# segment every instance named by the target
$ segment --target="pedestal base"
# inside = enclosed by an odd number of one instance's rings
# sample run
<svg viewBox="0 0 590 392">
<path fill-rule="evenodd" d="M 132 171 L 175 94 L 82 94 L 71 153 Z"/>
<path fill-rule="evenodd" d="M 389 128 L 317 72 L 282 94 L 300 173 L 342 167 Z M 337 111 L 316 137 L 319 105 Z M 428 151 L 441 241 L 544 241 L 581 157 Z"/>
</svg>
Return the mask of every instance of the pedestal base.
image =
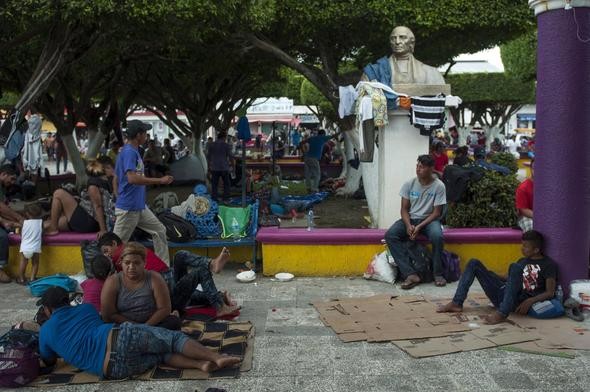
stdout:
<svg viewBox="0 0 590 392">
<path fill-rule="evenodd" d="M 396 220 L 400 219 L 401 200 L 399 193 L 403 183 L 415 176 L 415 169 L 418 155 L 427 154 L 429 150 L 429 137 L 420 135 L 419 130 L 410 124 L 407 111 L 403 110 L 389 111 L 389 125 L 380 129 L 378 139 L 379 147 L 375 152 L 375 157 L 373 163 L 365 163 L 361 165 L 363 172 L 363 182 L 373 225 L 379 228 L 388 229 Z"/>
</svg>

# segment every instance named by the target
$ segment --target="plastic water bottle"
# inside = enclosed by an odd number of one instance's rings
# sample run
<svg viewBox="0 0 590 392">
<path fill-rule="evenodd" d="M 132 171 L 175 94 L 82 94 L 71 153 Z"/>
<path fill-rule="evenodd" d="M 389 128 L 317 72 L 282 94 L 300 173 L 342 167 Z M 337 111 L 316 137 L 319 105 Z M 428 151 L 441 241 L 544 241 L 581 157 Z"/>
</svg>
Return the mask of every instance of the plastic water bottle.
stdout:
<svg viewBox="0 0 590 392">
<path fill-rule="evenodd" d="M 557 285 L 557 287 L 555 293 L 555 297 L 560 303 L 564 303 L 563 302 L 564 293 L 561 285 Z"/>
<path fill-rule="evenodd" d="M 231 235 L 234 239 L 235 240 L 239 240 L 240 238 L 240 226 L 236 218 L 234 217 L 233 216 L 230 228 L 231 230 Z"/>
<path fill-rule="evenodd" d="M 308 211 L 307 218 L 307 231 L 311 231 L 313 229 L 314 221 L 314 214 L 313 209 L 311 209 Z"/>
</svg>

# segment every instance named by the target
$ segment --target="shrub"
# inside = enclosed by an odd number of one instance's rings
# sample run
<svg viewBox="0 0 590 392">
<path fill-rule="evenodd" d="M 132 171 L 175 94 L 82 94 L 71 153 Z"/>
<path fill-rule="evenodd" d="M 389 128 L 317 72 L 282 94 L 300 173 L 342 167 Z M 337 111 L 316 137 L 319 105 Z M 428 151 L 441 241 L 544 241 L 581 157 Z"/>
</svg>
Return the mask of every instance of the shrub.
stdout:
<svg viewBox="0 0 590 392">
<path fill-rule="evenodd" d="M 518 166 L 517 161 L 514 156 L 510 153 L 506 152 L 497 152 L 492 155 L 490 159 L 492 163 L 506 167 L 513 173 L 516 173 L 518 170 Z"/>
<path fill-rule="evenodd" d="M 479 182 L 472 182 L 468 185 L 466 193 L 465 201 L 449 206 L 446 222 L 449 226 L 456 227 L 514 227 L 517 223 L 517 218 L 514 204 L 515 192 L 518 185 L 518 181 L 515 175 L 509 175 L 505 176 L 493 171 L 486 171 L 484 176 Z M 514 160 L 514 157 L 510 156 Z"/>
</svg>

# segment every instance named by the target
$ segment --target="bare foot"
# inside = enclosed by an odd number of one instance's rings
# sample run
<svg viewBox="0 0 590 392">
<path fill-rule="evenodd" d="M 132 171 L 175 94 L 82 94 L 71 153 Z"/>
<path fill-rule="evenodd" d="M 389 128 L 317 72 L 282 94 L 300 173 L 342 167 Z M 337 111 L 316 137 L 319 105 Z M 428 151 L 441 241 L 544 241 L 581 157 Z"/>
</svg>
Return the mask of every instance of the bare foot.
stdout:
<svg viewBox="0 0 590 392">
<path fill-rule="evenodd" d="M 227 367 L 231 367 L 240 363 L 241 359 L 238 357 L 223 355 L 219 358 L 219 359 L 215 361 L 215 363 L 219 369 L 225 368 Z"/>
<path fill-rule="evenodd" d="M 236 302 L 232 300 L 228 291 L 224 291 L 223 293 L 223 297 L 224 303 L 228 306 L 236 306 L 237 304 Z"/>
<path fill-rule="evenodd" d="M 196 360 L 197 366 L 198 369 L 208 373 L 213 371 L 217 369 L 217 365 L 214 362 L 201 360 Z"/>
<path fill-rule="evenodd" d="M 492 313 L 483 317 L 486 324 L 493 325 L 501 323 L 505 321 L 506 317 L 502 314 L 496 311 Z"/>
<path fill-rule="evenodd" d="M 43 223 L 43 235 L 48 236 L 53 236 L 59 234 L 59 230 L 56 228 L 51 226 L 50 222 L 48 221 L 47 221 Z"/>
<path fill-rule="evenodd" d="M 436 311 L 439 313 L 446 313 L 448 312 L 453 313 L 457 313 L 462 312 L 463 308 L 460 306 L 452 302 L 450 302 L 443 306 L 440 306 Z"/>
<path fill-rule="evenodd" d="M 230 257 L 230 253 L 228 249 L 224 247 L 218 257 L 213 260 L 212 260 L 210 268 L 213 273 L 220 273 L 223 269 Z"/>
<path fill-rule="evenodd" d="M 225 316 L 231 315 L 237 312 L 241 308 L 238 306 L 229 306 L 224 304 L 224 305 L 217 310 L 216 316 L 217 318 Z"/>
</svg>

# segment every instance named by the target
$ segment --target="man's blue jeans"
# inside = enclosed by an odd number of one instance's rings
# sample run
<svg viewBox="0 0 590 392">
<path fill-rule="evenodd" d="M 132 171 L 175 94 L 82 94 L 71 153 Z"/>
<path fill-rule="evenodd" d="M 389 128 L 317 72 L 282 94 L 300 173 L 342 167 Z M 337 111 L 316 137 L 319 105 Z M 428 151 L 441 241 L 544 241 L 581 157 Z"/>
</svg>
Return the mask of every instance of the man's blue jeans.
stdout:
<svg viewBox="0 0 590 392">
<path fill-rule="evenodd" d="M 522 291 L 522 277 L 523 267 L 515 263 L 511 264 L 509 268 L 508 279 L 505 281 L 493 272 L 488 270 L 479 260 L 471 258 L 462 274 L 454 297 L 452 301 L 457 305 L 462 306 L 467 296 L 469 290 L 475 278 L 477 278 L 486 295 L 501 314 L 507 317 L 521 302 L 527 298 Z M 528 313 L 529 316 L 537 318 L 549 318 L 561 316 L 564 312 L 563 307 L 559 301 L 553 299 L 550 306 L 548 306 L 541 311 L 535 311 L 532 306 Z"/>
<path fill-rule="evenodd" d="M 404 222 L 400 219 L 391 226 L 385 235 L 385 240 L 394 259 L 398 266 L 403 279 L 418 272 L 414 268 L 410 260 L 407 250 L 406 243 L 409 239 Z M 435 220 L 421 230 L 420 234 L 424 235 L 428 238 L 432 245 L 433 273 L 435 277 L 442 276 L 443 271 L 442 264 L 442 255 L 444 243 L 442 229 L 440 221 Z M 411 220 L 412 225 L 417 225 L 423 220 L 415 220 Z"/>
<path fill-rule="evenodd" d="M 180 331 L 171 331 L 166 329 L 144 324 L 135 324 L 127 322 L 120 325 L 120 331 L 116 343 L 116 347 L 111 347 L 110 359 L 109 374 L 104 374 L 105 378 L 116 380 L 119 379 L 124 379 L 135 375 L 139 375 L 169 359 L 171 354 L 176 353 L 182 353 L 184 346 L 190 338 Z"/>
<path fill-rule="evenodd" d="M 219 309 L 223 304 L 223 296 L 218 291 L 216 287 L 209 267 L 210 261 L 209 257 L 199 256 L 187 251 L 180 251 L 175 254 L 173 263 L 175 283 L 172 293 L 172 309 L 182 311 L 192 299 L 199 298 L 205 301 L 197 301 L 207 303 Z M 200 283 L 203 291 L 195 290 Z M 187 271 L 191 268 L 190 272 Z"/>
</svg>

